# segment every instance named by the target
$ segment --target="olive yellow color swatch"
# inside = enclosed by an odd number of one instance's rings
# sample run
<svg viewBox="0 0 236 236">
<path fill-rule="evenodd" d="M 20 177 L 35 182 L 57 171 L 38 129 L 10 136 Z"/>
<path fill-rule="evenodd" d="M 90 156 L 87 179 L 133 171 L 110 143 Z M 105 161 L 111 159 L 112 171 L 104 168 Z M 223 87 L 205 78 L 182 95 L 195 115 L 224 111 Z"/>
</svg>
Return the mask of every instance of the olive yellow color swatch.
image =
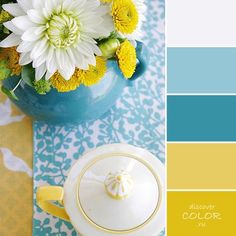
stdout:
<svg viewBox="0 0 236 236">
<path fill-rule="evenodd" d="M 236 189 L 236 143 L 170 143 L 167 145 L 168 165 L 167 163 L 168 183 L 168 189 Z"/>
<path fill-rule="evenodd" d="M 167 235 L 170 236 L 216 236 L 225 235 L 229 236 L 236 235 L 235 219 L 236 205 L 236 192 L 168 192 L 167 197 L 168 203 L 167 210 L 168 214 L 167 225 Z"/>
<path fill-rule="evenodd" d="M 30 236 L 32 233 L 32 188 L 33 190 L 32 181 L 32 153 L 33 149 L 32 134 L 32 121 L 18 110 L 15 107 L 6 96 L 0 93 L 0 176 L 1 174 L 0 183 L 0 192 L 1 190 L 0 199 L 0 236 Z"/>
</svg>

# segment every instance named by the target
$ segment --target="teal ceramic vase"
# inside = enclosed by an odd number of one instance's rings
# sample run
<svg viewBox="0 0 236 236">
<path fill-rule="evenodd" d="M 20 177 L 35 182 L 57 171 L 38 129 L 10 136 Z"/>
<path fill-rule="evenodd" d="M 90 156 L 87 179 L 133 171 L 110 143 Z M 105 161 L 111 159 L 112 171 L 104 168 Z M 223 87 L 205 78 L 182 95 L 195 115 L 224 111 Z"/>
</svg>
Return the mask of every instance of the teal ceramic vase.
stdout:
<svg viewBox="0 0 236 236">
<path fill-rule="evenodd" d="M 138 42 L 136 47 L 138 62 L 135 73 L 131 79 L 126 80 L 121 73 L 117 65 L 117 62 L 112 60 L 107 62 L 107 72 L 103 79 L 97 84 L 90 87 L 86 87 L 82 85 L 73 91 L 62 93 L 57 92 L 57 90 L 53 89 L 45 95 L 38 94 L 35 89 L 22 82 L 15 92 L 15 93 L 19 100 L 12 100 L 12 102 L 26 114 L 36 120 L 55 123 L 62 122 L 80 122 L 97 119 L 109 110 L 113 106 L 115 102 L 122 94 L 123 89 L 128 86 L 132 86 L 135 80 L 142 76 L 146 70 L 146 66 L 148 62 L 148 51 L 142 43 Z M 4 81 L 4 86 L 10 89 L 14 88 L 19 78 L 15 77 L 10 77 Z"/>
</svg>

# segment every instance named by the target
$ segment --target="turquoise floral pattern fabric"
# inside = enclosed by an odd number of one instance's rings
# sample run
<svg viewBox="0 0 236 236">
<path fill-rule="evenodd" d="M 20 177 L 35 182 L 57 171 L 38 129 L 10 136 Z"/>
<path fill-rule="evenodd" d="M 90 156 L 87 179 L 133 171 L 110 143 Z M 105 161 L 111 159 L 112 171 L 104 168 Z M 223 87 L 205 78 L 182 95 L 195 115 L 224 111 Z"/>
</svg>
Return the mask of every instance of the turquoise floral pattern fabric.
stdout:
<svg viewBox="0 0 236 236">
<path fill-rule="evenodd" d="M 148 70 L 144 76 L 136 81 L 133 87 L 126 88 L 113 108 L 102 117 L 96 121 L 92 121 L 77 125 L 67 125 L 59 126 L 51 125 L 40 122 L 34 122 L 34 191 L 38 186 L 45 185 L 63 185 L 69 170 L 75 161 L 86 151 L 104 144 L 122 142 L 145 148 L 154 154 L 164 163 L 165 149 L 165 66 L 165 37 L 164 26 L 165 4 L 164 0 L 147 0 L 148 9 L 147 12 L 147 21 L 144 27 L 143 41 L 147 45 L 150 55 L 150 60 Z M 47 214 L 38 208 L 34 199 L 33 235 L 38 236 L 64 236 L 68 235 L 77 236 L 76 232 L 71 224 Z M 165 236 L 164 228 L 159 236 Z"/>
</svg>

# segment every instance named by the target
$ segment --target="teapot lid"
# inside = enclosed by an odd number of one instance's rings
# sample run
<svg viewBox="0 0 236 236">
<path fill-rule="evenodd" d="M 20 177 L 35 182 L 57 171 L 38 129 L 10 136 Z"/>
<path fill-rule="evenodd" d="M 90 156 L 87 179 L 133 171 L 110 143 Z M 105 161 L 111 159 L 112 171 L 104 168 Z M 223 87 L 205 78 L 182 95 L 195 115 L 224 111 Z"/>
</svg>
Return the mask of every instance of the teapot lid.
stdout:
<svg viewBox="0 0 236 236">
<path fill-rule="evenodd" d="M 78 168 L 73 167 L 68 178 L 70 183 L 73 179 L 78 179 L 74 185 L 76 205 L 73 211 L 77 210 L 82 217 L 86 220 L 88 224 L 104 234 L 104 231 L 110 234 L 126 234 L 134 232 L 146 227 L 156 216 L 160 208 L 162 197 L 162 188 L 160 179 L 156 169 L 148 160 L 146 151 L 135 148 L 138 155 L 127 150 L 127 145 L 113 144 L 104 149 L 99 148 L 92 152 L 92 155 L 85 157 L 78 161 Z M 87 233 L 86 228 L 84 232 L 79 225 L 79 220 L 75 218 L 75 214 L 68 212 L 73 224 L 78 224 L 78 230 L 84 235 L 96 235 Z M 66 210 L 68 205 L 65 204 Z M 123 149 L 119 149 L 122 145 Z M 156 162 L 157 157 L 154 157 Z M 65 190 L 65 196 L 67 195 Z"/>
</svg>

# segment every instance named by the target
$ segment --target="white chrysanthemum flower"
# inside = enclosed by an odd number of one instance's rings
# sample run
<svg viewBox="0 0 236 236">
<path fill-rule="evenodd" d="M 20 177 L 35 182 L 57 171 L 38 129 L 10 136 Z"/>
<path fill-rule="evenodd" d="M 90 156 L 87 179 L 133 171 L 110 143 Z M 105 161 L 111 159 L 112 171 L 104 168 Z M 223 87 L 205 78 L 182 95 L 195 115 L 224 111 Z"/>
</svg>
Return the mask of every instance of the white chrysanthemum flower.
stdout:
<svg viewBox="0 0 236 236">
<path fill-rule="evenodd" d="M 75 67 L 86 70 L 89 68 L 89 65 L 96 65 L 96 60 L 95 55 L 102 55 L 94 39 L 101 37 L 108 37 L 113 28 L 112 23 L 107 16 L 108 10 L 106 6 L 102 6 L 98 0 L 17 0 L 17 3 L 5 4 L 2 8 L 15 17 L 4 24 L 13 33 L 0 43 L 0 47 L 5 47 L 18 46 L 17 50 L 20 54 L 20 64 L 25 65 L 31 63 L 35 69 L 36 73 L 35 77 L 37 81 L 46 74 L 45 78 L 48 79 L 57 71 L 68 81 L 74 72 Z"/>
</svg>

